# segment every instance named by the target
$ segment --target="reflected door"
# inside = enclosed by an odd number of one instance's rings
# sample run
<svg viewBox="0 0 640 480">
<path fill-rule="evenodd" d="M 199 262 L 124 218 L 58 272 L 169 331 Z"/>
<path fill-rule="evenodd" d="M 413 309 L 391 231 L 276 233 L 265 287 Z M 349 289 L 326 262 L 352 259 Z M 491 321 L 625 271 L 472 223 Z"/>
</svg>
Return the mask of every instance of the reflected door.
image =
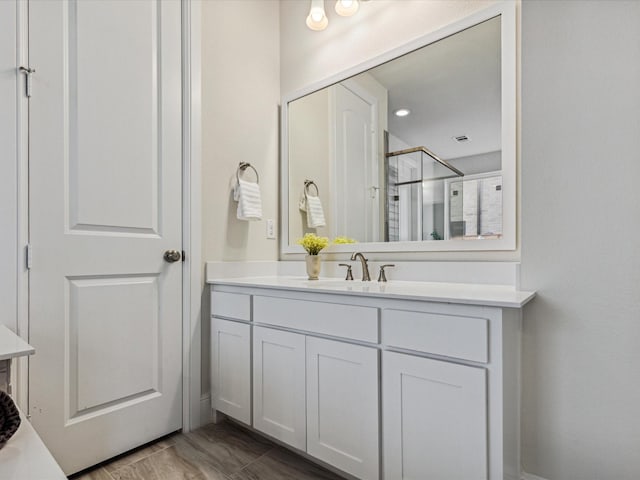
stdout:
<svg viewBox="0 0 640 480">
<path fill-rule="evenodd" d="M 30 281 L 30 341 L 38 353 L 29 361 L 30 409 L 34 426 L 68 475 L 182 427 L 181 356 L 181 262 L 169 263 L 162 258 L 167 249 L 181 250 L 181 7 L 179 1 L 66 1 L 30 1 L 30 63 L 36 70 L 30 102 L 30 235 L 34 253 Z"/>
<path fill-rule="evenodd" d="M 334 88 L 335 147 L 334 162 L 334 209 L 336 221 L 335 235 L 351 237 L 358 242 L 378 241 L 379 216 L 378 199 L 378 172 L 375 153 L 376 137 L 376 117 L 374 100 L 364 98 L 341 84 L 336 84 Z"/>
</svg>

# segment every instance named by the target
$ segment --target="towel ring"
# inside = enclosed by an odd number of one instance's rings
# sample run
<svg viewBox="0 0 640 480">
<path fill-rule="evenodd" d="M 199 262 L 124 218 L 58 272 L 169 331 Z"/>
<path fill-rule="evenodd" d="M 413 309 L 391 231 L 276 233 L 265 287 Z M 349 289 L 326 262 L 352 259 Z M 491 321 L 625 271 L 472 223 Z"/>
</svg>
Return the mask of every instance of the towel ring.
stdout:
<svg viewBox="0 0 640 480">
<path fill-rule="evenodd" d="M 314 181 L 310 180 L 305 180 L 304 182 L 305 188 L 304 186 L 305 191 L 305 195 L 308 194 L 309 194 L 309 187 L 311 186 L 315 187 L 316 192 L 316 196 L 319 196 L 319 190 L 317 186 Z"/>
<path fill-rule="evenodd" d="M 256 176 L 256 183 L 259 183 L 259 175 L 255 167 L 253 167 L 250 163 L 246 162 L 240 162 L 238 168 L 236 172 L 236 177 L 239 182 L 239 175 L 241 171 L 244 172 L 247 168 L 251 168 L 254 172 Z"/>
</svg>

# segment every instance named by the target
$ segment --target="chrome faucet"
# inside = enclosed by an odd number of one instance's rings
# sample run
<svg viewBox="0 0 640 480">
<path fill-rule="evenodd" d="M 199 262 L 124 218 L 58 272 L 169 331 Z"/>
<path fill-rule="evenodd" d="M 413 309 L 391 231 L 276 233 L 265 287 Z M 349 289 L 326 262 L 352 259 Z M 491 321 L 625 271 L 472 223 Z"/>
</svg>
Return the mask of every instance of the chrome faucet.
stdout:
<svg viewBox="0 0 640 480">
<path fill-rule="evenodd" d="M 361 252 L 355 252 L 351 257 L 351 261 L 354 261 L 359 258 L 361 262 L 362 270 L 362 281 L 371 281 L 368 266 L 368 261 Z"/>
</svg>

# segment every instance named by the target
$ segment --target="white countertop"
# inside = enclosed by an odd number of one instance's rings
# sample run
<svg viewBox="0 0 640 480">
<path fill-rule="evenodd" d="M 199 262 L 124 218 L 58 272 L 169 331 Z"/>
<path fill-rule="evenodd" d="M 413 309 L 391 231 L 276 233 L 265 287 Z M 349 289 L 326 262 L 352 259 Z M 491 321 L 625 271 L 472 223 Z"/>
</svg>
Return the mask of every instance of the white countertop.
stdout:
<svg viewBox="0 0 640 480">
<path fill-rule="evenodd" d="M 21 412 L 22 421 L 17 431 L 0 451 L 0 480 L 62 480 L 67 478 L 29 422 Z"/>
<path fill-rule="evenodd" d="M 342 279 L 324 278 L 314 281 L 309 280 L 305 277 L 266 276 L 258 277 L 224 278 L 207 280 L 209 284 L 215 284 L 261 288 L 282 289 L 306 292 L 323 292 L 337 294 L 378 297 L 437 302 L 516 308 L 520 308 L 535 297 L 535 292 L 519 291 L 512 287 L 503 285 L 470 284 L 454 283 L 400 281 L 378 282 L 346 281 Z"/>
<path fill-rule="evenodd" d="M 0 360 L 5 360 L 17 357 L 34 354 L 35 349 L 14 333 L 10 329 L 3 325 L 0 325 Z"/>
</svg>

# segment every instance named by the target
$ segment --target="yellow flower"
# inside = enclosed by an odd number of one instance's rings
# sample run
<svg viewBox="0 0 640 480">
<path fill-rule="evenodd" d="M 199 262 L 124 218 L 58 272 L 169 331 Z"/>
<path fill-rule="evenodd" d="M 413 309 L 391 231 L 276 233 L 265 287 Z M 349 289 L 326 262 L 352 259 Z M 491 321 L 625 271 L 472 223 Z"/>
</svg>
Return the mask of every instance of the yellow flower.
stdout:
<svg viewBox="0 0 640 480">
<path fill-rule="evenodd" d="M 297 242 L 300 245 L 311 255 L 316 255 L 323 249 L 329 245 L 329 239 L 326 237 L 320 237 L 312 233 L 306 233 L 302 239 L 298 239 Z"/>
<path fill-rule="evenodd" d="M 334 238 L 333 243 L 336 244 L 350 244 L 357 243 L 355 239 L 344 236 L 338 236 Z"/>
</svg>

